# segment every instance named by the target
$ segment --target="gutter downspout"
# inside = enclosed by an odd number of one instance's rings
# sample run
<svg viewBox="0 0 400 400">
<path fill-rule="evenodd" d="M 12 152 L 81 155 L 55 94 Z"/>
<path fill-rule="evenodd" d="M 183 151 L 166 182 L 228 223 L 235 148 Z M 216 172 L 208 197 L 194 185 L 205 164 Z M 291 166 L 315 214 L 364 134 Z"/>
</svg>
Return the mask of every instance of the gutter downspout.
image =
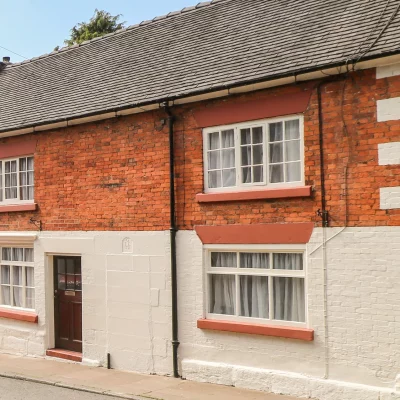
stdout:
<svg viewBox="0 0 400 400">
<path fill-rule="evenodd" d="M 169 144 L 170 190 L 170 230 L 171 264 L 171 278 L 172 300 L 172 336 L 173 358 L 173 373 L 175 378 L 179 378 L 178 355 L 178 348 L 180 343 L 178 339 L 178 310 L 177 287 L 177 267 L 176 244 L 176 234 L 177 232 L 175 202 L 175 170 L 174 147 L 174 128 L 175 116 L 173 115 L 167 102 L 162 105 L 168 116 Z"/>
</svg>

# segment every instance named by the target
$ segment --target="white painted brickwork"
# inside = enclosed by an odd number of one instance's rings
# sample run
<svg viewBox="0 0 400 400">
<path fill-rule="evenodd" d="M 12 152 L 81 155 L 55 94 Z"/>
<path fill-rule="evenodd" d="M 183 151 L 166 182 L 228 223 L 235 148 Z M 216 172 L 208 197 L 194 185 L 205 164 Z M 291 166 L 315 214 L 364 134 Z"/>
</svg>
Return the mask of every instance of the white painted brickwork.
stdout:
<svg viewBox="0 0 400 400">
<path fill-rule="evenodd" d="M 399 209 L 400 207 L 400 187 L 396 186 L 398 187 L 394 187 L 382 188 L 380 190 L 380 208 L 383 209 Z"/>
<path fill-rule="evenodd" d="M 39 315 L 39 325 L 0 318 L 0 351 L 5 353 L 44 356 L 46 349 L 54 347 L 54 316 L 52 276 L 52 255 L 61 254 L 82 255 L 83 333 L 83 362 L 90 365 L 105 365 L 107 352 L 111 354 L 112 368 L 148 373 L 172 374 L 171 347 L 170 343 L 171 325 L 169 239 L 169 232 L 40 232 L 34 246 L 35 261 L 36 311 Z M 129 238 L 129 247 L 123 247 L 124 238 Z M 156 293 L 157 301 L 153 300 Z"/>
<path fill-rule="evenodd" d="M 379 100 L 377 102 L 377 122 L 381 122 L 393 120 L 400 120 L 400 97 L 390 98 L 391 99 Z"/>
<path fill-rule="evenodd" d="M 400 142 L 391 142 L 389 143 L 379 144 L 378 147 L 379 165 L 395 165 L 400 164 Z"/>
<path fill-rule="evenodd" d="M 183 376 L 188 379 L 232 385 L 324 400 L 367 400 L 400 399 L 400 391 L 394 392 L 400 380 L 397 376 L 400 372 L 400 267 L 400 227 L 381 227 L 375 228 L 348 228 L 327 243 L 328 273 L 328 379 L 324 379 L 325 370 L 323 300 L 323 264 L 321 244 L 322 230 L 316 229 L 307 248 L 308 258 L 308 295 L 310 326 L 315 330 L 315 341 L 311 343 L 288 339 L 201 330 L 196 328 L 196 320 L 204 315 L 203 277 L 202 270 L 202 245 L 194 232 L 178 232 L 179 282 L 180 326 L 180 355 L 182 362 Z M 328 237 L 332 237 L 342 230 L 337 228 L 328 230 Z"/>
<path fill-rule="evenodd" d="M 385 66 L 379 67 L 377 67 L 376 72 L 376 78 L 379 79 L 400 75 L 400 63 L 396 63 L 398 64 L 393 64 Z"/>
</svg>

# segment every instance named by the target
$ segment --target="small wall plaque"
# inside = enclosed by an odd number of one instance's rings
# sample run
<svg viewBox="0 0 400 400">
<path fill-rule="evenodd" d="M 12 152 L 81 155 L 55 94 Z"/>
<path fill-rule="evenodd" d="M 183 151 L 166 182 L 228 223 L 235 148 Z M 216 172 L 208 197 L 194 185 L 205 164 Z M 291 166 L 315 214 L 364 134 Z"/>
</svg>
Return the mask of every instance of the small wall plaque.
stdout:
<svg viewBox="0 0 400 400">
<path fill-rule="evenodd" d="M 122 242 L 122 252 L 125 253 L 133 253 L 133 243 L 131 239 L 127 237 L 128 238 L 124 238 Z"/>
</svg>

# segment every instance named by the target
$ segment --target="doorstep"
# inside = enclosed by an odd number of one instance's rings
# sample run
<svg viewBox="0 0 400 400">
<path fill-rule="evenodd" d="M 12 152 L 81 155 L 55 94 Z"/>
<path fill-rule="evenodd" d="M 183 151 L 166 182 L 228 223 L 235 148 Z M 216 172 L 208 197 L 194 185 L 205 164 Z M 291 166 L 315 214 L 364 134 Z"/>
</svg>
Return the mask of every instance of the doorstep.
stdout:
<svg viewBox="0 0 400 400">
<path fill-rule="evenodd" d="M 46 355 L 50 357 L 61 358 L 67 360 L 78 362 L 82 362 L 82 353 L 61 349 L 53 348 L 55 349 L 49 349 L 46 351 Z"/>
</svg>

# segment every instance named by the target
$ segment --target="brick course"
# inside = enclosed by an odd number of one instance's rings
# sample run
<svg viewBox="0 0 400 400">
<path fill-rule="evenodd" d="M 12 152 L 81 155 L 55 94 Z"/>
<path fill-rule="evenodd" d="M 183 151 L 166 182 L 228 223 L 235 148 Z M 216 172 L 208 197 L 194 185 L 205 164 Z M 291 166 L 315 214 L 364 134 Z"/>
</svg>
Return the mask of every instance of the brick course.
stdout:
<svg viewBox="0 0 400 400">
<path fill-rule="evenodd" d="M 199 103 L 176 107 L 174 111 L 177 116 L 176 133 L 177 216 L 179 229 L 192 229 L 194 225 L 214 224 L 307 222 L 311 221 L 320 227 L 322 219 L 316 215 L 320 205 L 320 182 L 317 96 L 315 86 L 307 83 L 282 87 Z M 42 221 L 44 230 L 163 230 L 169 227 L 168 129 L 161 121 L 165 115 L 161 110 L 24 136 L 28 138 L 34 136 L 38 143 L 35 155 L 35 200 L 38 204 L 38 211 L 0 214 L 0 230 L 35 230 L 34 226 L 28 222 L 31 216 Z M 262 99 L 272 96 L 290 95 L 302 90 L 312 90 L 312 96 L 305 116 L 305 183 L 314 187 L 312 198 L 263 200 L 214 204 L 198 204 L 194 197 L 203 190 L 202 130 L 198 127 L 193 114 L 197 109 Z M 377 80 L 374 69 L 349 74 L 346 80 L 323 85 L 324 144 L 327 203 L 331 226 L 365 226 L 396 225 L 400 224 L 400 210 L 380 210 L 379 188 L 399 185 L 400 165 L 378 166 L 378 144 L 400 140 L 400 125 L 398 121 L 377 122 L 375 101 L 400 96 L 400 76 L 395 76 Z M 8 144 L 22 138 L 12 137 L 0 141 Z"/>
</svg>

